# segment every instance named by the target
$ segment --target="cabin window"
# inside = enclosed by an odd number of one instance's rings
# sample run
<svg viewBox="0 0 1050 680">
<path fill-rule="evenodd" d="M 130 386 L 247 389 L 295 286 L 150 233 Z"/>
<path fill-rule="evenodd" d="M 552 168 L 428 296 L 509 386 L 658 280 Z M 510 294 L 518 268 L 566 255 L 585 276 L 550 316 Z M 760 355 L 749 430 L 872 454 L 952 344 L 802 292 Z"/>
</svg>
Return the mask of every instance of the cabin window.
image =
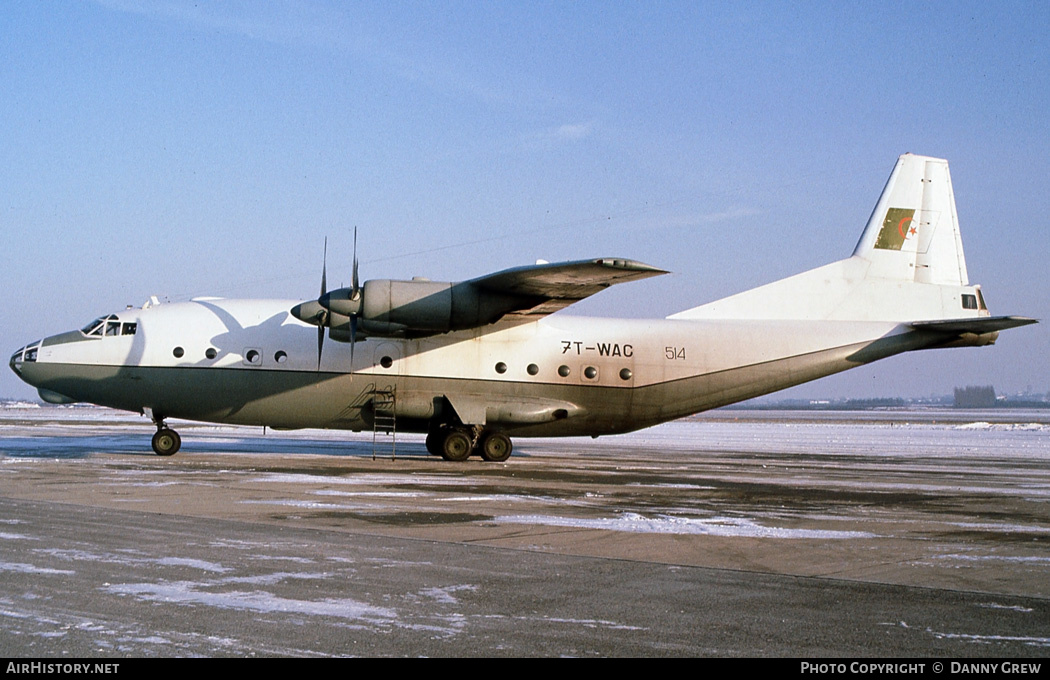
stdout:
<svg viewBox="0 0 1050 680">
<path fill-rule="evenodd" d="M 529 364 L 527 367 L 527 373 L 533 376 L 537 375 L 539 371 L 538 365 L 534 364 Z"/>
<path fill-rule="evenodd" d="M 262 356 L 260 351 L 256 349 L 246 349 L 244 356 L 244 363 L 251 365 L 260 365 Z"/>
<path fill-rule="evenodd" d="M 173 356 L 176 358 L 182 358 L 184 355 L 184 349 L 181 347 L 176 346 L 173 350 Z"/>
<path fill-rule="evenodd" d="M 282 364 L 286 362 L 288 356 L 286 352 L 282 351 L 275 352 L 274 359 L 277 364 Z"/>
<path fill-rule="evenodd" d="M 137 331 L 137 323 L 123 323 L 122 328 L 121 335 L 135 335 Z"/>
<path fill-rule="evenodd" d="M 113 337 L 121 335 L 121 325 L 119 321 L 108 321 L 106 325 L 105 332 L 105 336 L 109 337 Z"/>
<path fill-rule="evenodd" d="M 977 299 L 975 295 L 969 294 L 962 294 L 962 307 L 965 309 L 971 309 L 975 310 L 978 309 Z"/>
<path fill-rule="evenodd" d="M 568 377 L 571 371 L 569 367 L 565 365 L 561 365 L 558 369 L 559 376 L 564 377 Z"/>
<path fill-rule="evenodd" d="M 507 369 L 507 365 L 503 362 L 498 362 L 495 366 L 495 371 L 500 374 L 506 373 Z"/>
<path fill-rule="evenodd" d="M 214 348 L 208 348 L 205 353 L 206 358 L 210 360 L 213 359 L 217 356 L 217 350 Z"/>
<path fill-rule="evenodd" d="M 584 376 L 588 379 L 593 380 L 597 378 L 598 374 L 598 368 L 591 366 L 589 366 L 584 369 Z"/>
<path fill-rule="evenodd" d="M 627 368 L 620 369 L 619 375 L 622 380 L 627 381 L 631 379 L 633 375 L 631 370 Z"/>
<path fill-rule="evenodd" d="M 983 294 L 980 288 L 976 289 L 979 305 L 979 310 L 987 311 L 987 307 L 984 299 Z"/>
<path fill-rule="evenodd" d="M 380 361 L 380 365 L 385 369 L 389 369 L 393 363 L 393 359 L 389 356 L 383 356 Z"/>
</svg>

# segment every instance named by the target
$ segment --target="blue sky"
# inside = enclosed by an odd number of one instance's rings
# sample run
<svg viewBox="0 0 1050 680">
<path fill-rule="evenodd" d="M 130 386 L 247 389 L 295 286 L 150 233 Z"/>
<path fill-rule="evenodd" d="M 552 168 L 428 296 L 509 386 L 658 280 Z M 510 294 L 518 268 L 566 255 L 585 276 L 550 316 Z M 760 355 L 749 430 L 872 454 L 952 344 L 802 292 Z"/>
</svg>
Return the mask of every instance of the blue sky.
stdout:
<svg viewBox="0 0 1050 680">
<path fill-rule="evenodd" d="M 662 316 L 849 255 L 899 153 L 910 152 L 949 158 L 971 280 L 982 285 L 993 312 L 1050 318 L 1047 290 L 1050 128 L 1049 3 L 589 2 L 101 2 L 6 3 L 0 10 L 0 237 L 2 241 L 0 348 L 12 350 L 154 295 L 174 301 L 196 296 L 308 298 L 317 295 L 323 239 L 329 237 L 329 283 L 349 282 L 353 227 L 358 226 L 362 278 L 411 277 L 457 280 L 536 261 L 617 255 L 671 269 L 675 274 L 615 288 L 577 306 L 578 314 Z M 947 393 L 956 385 L 993 384 L 1001 391 L 1050 391 L 1049 324 L 1006 332 L 993 348 L 944 350 L 899 357 L 793 390 L 788 396 L 914 396 Z M 35 393 L 5 369 L 0 396 L 31 398 Z"/>
</svg>

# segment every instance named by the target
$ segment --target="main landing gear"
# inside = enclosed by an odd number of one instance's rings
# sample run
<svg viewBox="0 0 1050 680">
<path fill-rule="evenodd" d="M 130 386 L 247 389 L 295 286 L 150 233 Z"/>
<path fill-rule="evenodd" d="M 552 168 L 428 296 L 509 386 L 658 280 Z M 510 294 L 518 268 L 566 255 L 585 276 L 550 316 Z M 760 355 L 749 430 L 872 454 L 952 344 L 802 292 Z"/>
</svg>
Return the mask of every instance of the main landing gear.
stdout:
<svg viewBox="0 0 1050 680">
<path fill-rule="evenodd" d="M 492 462 L 502 462 L 509 458 L 513 448 L 510 438 L 502 432 L 486 430 L 477 426 L 471 427 L 457 427 L 441 426 L 427 435 L 426 442 L 427 449 L 431 454 L 442 456 L 445 460 L 457 462 L 465 460 L 475 453 L 481 456 L 484 460 Z"/>
</svg>

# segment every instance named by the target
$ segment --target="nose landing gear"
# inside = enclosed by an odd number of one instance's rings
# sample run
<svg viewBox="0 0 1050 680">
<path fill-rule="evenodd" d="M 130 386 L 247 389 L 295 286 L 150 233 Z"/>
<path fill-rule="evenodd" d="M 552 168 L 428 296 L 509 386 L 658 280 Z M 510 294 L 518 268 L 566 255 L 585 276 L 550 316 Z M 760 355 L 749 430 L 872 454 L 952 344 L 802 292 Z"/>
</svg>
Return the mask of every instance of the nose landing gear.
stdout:
<svg viewBox="0 0 1050 680">
<path fill-rule="evenodd" d="M 181 447 L 181 438 L 176 431 L 162 426 L 155 434 L 152 439 L 152 447 L 156 454 L 160 456 L 170 456 L 175 454 Z"/>
<path fill-rule="evenodd" d="M 181 438 L 177 432 L 166 425 L 163 417 L 159 417 L 153 414 L 151 409 L 144 409 L 144 413 L 150 417 L 158 428 L 152 439 L 152 447 L 155 453 L 160 456 L 171 456 L 178 452 L 181 446 Z"/>
</svg>

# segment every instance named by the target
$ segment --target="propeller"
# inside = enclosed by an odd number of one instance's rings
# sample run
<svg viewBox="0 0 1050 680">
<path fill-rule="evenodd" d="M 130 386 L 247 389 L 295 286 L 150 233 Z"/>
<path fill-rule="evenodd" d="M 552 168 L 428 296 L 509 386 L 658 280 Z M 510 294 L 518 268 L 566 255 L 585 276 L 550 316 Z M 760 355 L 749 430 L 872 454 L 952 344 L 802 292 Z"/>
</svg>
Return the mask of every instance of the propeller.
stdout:
<svg viewBox="0 0 1050 680">
<path fill-rule="evenodd" d="M 305 302 L 296 305 L 290 310 L 293 316 L 302 321 L 318 327 L 317 344 L 317 369 L 319 372 L 323 348 L 325 327 L 329 325 L 330 317 L 330 312 L 320 301 L 327 296 L 327 278 L 326 271 L 327 249 L 327 238 L 325 238 L 320 295 L 319 299 Z"/>
<path fill-rule="evenodd" d="M 324 342 L 325 328 L 332 325 L 334 317 L 349 317 L 351 368 L 353 363 L 359 315 L 361 310 L 362 289 L 359 283 L 357 249 L 357 230 L 355 226 L 354 235 L 354 249 L 352 273 L 352 287 L 328 291 L 326 270 L 327 266 L 327 237 L 325 241 L 320 295 L 317 300 L 300 303 L 292 308 L 291 312 L 297 319 L 318 327 L 317 346 L 317 370 L 320 370 Z"/>
</svg>

